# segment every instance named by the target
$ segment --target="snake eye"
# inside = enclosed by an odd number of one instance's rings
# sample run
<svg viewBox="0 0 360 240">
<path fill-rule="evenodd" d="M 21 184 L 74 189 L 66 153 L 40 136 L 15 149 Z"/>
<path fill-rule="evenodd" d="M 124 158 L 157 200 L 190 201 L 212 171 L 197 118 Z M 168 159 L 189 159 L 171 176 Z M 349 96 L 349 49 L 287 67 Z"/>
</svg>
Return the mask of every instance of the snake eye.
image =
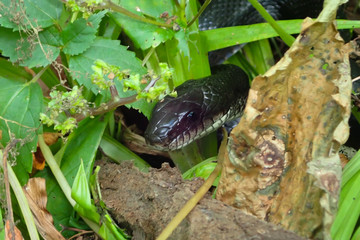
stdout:
<svg viewBox="0 0 360 240">
<path fill-rule="evenodd" d="M 187 117 L 190 118 L 191 118 L 196 114 L 192 111 L 191 110 L 188 114 L 187 112 Z"/>
<path fill-rule="evenodd" d="M 186 117 L 189 119 L 195 120 L 197 118 L 197 114 L 193 111 L 191 111 L 187 113 Z"/>
</svg>

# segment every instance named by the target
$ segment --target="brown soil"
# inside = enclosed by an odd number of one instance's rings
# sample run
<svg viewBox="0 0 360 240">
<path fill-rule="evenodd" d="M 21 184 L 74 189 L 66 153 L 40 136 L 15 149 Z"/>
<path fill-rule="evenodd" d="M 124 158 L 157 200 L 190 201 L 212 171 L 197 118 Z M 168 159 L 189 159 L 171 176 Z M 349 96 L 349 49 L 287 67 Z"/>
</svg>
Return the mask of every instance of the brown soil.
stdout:
<svg viewBox="0 0 360 240">
<path fill-rule="evenodd" d="M 188 181 L 183 180 L 178 170 L 166 164 L 163 165 L 161 169 L 151 169 L 149 173 L 144 173 L 140 172 L 130 163 L 124 163 L 121 165 L 105 162 L 99 162 L 101 169 L 99 174 L 99 178 L 103 200 L 108 208 L 110 213 L 120 226 L 125 227 L 133 237 L 133 239 L 155 239 L 171 219 L 177 212 L 196 191 L 201 185 L 203 181 L 199 179 Z M 247 215 L 241 212 L 237 209 L 226 205 L 218 200 L 214 199 L 208 194 L 187 217 L 174 232 L 169 239 L 214 239 L 218 240 L 225 239 L 268 239 L 280 240 L 303 239 L 293 233 L 286 231 L 281 228 L 259 220 L 252 216 Z"/>
</svg>

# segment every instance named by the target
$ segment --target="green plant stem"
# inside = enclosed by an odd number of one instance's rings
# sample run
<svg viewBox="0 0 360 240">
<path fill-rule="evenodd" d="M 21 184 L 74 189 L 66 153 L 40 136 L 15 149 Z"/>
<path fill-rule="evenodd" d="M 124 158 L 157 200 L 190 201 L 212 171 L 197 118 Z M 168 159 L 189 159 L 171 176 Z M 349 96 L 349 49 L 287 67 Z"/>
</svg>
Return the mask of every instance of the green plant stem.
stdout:
<svg viewBox="0 0 360 240">
<path fill-rule="evenodd" d="M 46 162 L 49 166 L 57 181 L 64 194 L 72 206 L 75 206 L 76 202 L 72 199 L 71 194 L 71 188 L 61 170 L 57 164 L 53 155 L 50 149 L 46 144 L 42 135 L 38 136 L 39 141 L 39 145 Z"/>
<path fill-rule="evenodd" d="M 266 11 L 262 5 L 256 0 L 248 0 L 253 6 L 261 15 L 274 29 L 279 35 L 284 42 L 289 46 L 291 46 L 295 40 L 295 38 L 290 35 L 291 34 L 286 33 L 286 31 L 280 27 L 270 14 Z"/>
<path fill-rule="evenodd" d="M 206 0 L 204 4 L 203 4 L 198 12 L 194 18 L 193 16 L 193 19 L 187 24 L 187 28 L 188 28 L 196 21 L 206 8 L 211 2 L 213 0 Z"/>
<path fill-rule="evenodd" d="M 152 46 L 145 56 L 142 62 L 142 66 L 146 66 L 145 65 L 149 59 L 154 53 L 155 52 L 155 48 L 153 47 Z"/>
<path fill-rule="evenodd" d="M 200 153 L 197 145 L 195 141 L 186 146 L 181 149 L 173 151 L 170 151 L 169 154 L 172 160 L 178 169 L 183 173 L 203 161 L 203 159 Z"/>
<path fill-rule="evenodd" d="M 123 98 L 121 98 L 117 96 L 115 97 L 105 104 L 102 105 L 96 108 L 91 108 L 88 112 L 81 114 L 76 115 L 75 118 L 78 122 L 84 119 L 89 116 L 95 116 L 103 114 L 108 112 L 120 106 L 131 103 L 135 102 L 137 99 L 137 94 L 127 97 Z"/>
<path fill-rule="evenodd" d="M 34 76 L 32 80 L 27 83 L 29 84 L 34 83 L 38 81 L 38 80 L 42 75 L 48 68 L 50 65 L 49 65 L 45 67 Z"/>
<path fill-rule="evenodd" d="M 71 188 L 61 170 L 57 164 L 53 155 L 50 149 L 46 144 L 42 135 L 38 136 L 39 141 L 39 145 L 46 162 L 49 166 L 59 185 L 70 204 L 74 207 L 76 203 L 72 198 L 71 195 Z M 100 228 L 98 224 L 93 222 L 85 217 L 81 216 L 83 219 L 94 232 L 99 233 Z"/>
<path fill-rule="evenodd" d="M 174 4 L 178 7 L 180 7 L 180 5 L 178 1 L 179 0 L 173 0 Z"/>
<path fill-rule="evenodd" d="M 119 97 L 118 93 L 115 87 L 116 86 L 112 86 L 111 85 L 110 90 L 112 97 L 110 101 L 95 108 L 90 108 L 87 112 L 75 115 L 74 117 L 78 122 L 89 116 L 95 116 L 103 114 L 108 112 L 120 106 L 132 103 L 138 100 L 137 98 L 138 94 L 135 94 L 128 97 Z M 161 78 L 159 77 L 156 78 L 151 80 L 149 84 L 141 91 L 146 92 L 148 92 L 150 88 L 154 86 L 156 82 Z"/>
<path fill-rule="evenodd" d="M 29 236 L 31 240 L 40 240 L 37 230 L 34 219 L 27 201 L 26 197 L 18 180 L 10 164 L 7 161 L 8 176 L 9 182 L 16 198 L 24 218 L 25 223 L 27 227 Z M 1 162 L 0 160 L 0 165 L 3 169 L 4 167 L 2 160 Z M 3 153 L 4 152 L 0 151 L 0 157 L 3 158 Z"/>
<path fill-rule="evenodd" d="M 73 23 L 77 18 L 79 12 L 74 12 L 71 17 L 71 18 L 70 22 Z"/>
<path fill-rule="evenodd" d="M 121 7 L 115 4 L 111 1 L 106 1 L 106 3 L 105 7 L 107 7 L 114 11 L 118 12 L 136 20 L 147 23 L 155 25 L 161 27 L 163 27 L 171 29 L 173 28 L 173 25 L 156 21 L 140 16 Z"/>
</svg>

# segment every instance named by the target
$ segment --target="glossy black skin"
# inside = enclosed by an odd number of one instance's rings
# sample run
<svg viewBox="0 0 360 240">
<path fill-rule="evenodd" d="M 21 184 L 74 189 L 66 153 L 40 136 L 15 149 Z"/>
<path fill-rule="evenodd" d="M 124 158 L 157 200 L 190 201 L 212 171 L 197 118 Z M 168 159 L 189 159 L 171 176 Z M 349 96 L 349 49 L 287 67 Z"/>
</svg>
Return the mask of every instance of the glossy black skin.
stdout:
<svg viewBox="0 0 360 240">
<path fill-rule="evenodd" d="M 178 98 L 167 97 L 155 106 L 149 125 L 145 133 L 145 137 L 148 143 L 156 148 L 163 150 L 172 150 L 177 149 L 194 140 L 204 129 L 208 129 L 219 118 L 230 110 L 232 111 L 231 117 L 237 114 L 243 107 L 249 89 L 248 79 L 245 73 L 240 69 L 233 66 L 215 68 L 212 76 L 197 80 L 191 80 L 186 82 L 177 88 L 178 94 Z M 200 30 L 205 30 L 217 28 L 265 22 L 260 15 L 251 5 L 247 0 L 213 0 L 211 3 L 199 18 L 199 26 Z M 275 19 L 301 19 L 308 16 L 315 17 L 320 13 L 323 4 L 323 0 L 258 0 Z M 214 66 L 224 61 L 225 56 L 229 54 L 229 49 L 220 52 L 216 51 L 209 54 L 210 65 Z"/>
<path fill-rule="evenodd" d="M 213 0 L 199 18 L 199 30 L 206 30 L 225 27 L 253 24 L 256 23 L 264 22 L 263 18 L 247 0 Z M 258 0 L 258 1 L 274 19 L 278 20 L 297 19 L 303 19 L 307 17 L 311 17 L 316 18 L 322 9 L 323 4 L 323 0 Z M 234 46 L 214 51 L 209 53 L 209 60 L 211 67 L 220 64 L 241 47 L 237 46 Z"/>
<path fill-rule="evenodd" d="M 192 140 L 201 132 L 206 129 L 212 131 L 211 127 L 217 120 L 230 111 L 232 117 L 238 116 L 243 108 L 243 104 L 239 104 L 239 101 L 244 102 L 248 94 L 249 84 L 247 75 L 238 67 L 234 65 L 221 65 L 213 68 L 211 76 L 196 80 L 190 80 L 181 85 L 176 89 L 178 96 L 176 98 L 168 96 L 156 105 L 153 111 L 152 117 L 145 133 L 145 138 L 149 144 L 163 150 L 170 150 L 182 147 Z"/>
<path fill-rule="evenodd" d="M 225 27 L 234 26 L 245 25 L 264 22 L 263 18 L 261 16 L 252 6 L 247 0 L 213 0 L 200 17 L 199 20 L 199 26 L 200 30 L 206 30 Z M 274 19 L 278 20 L 283 19 L 283 20 L 290 19 L 302 19 L 308 17 L 317 17 L 322 9 L 323 4 L 323 0 L 258 0 L 258 1 Z"/>
</svg>

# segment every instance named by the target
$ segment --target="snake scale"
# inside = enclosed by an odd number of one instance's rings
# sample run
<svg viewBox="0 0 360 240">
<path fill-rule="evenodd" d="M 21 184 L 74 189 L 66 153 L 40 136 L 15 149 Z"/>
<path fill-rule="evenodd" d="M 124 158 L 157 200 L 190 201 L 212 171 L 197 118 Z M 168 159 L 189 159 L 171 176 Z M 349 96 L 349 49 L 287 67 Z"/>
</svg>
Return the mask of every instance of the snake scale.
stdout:
<svg viewBox="0 0 360 240">
<path fill-rule="evenodd" d="M 183 84 L 176 88 L 178 95 L 176 98 L 168 96 L 155 106 L 148 126 L 145 132 L 145 138 L 148 144 L 158 149 L 167 151 L 179 149 L 196 140 L 214 131 L 221 126 L 224 122 L 240 116 L 245 104 L 249 87 L 249 81 L 247 75 L 238 67 L 234 65 L 220 65 L 212 68 L 212 75 L 201 79 L 187 81 Z M 247 0 L 213 0 L 208 7 L 199 18 L 199 26 L 200 30 L 205 30 L 224 27 L 250 24 L 263 22 L 263 19 Z M 258 0 L 274 19 L 301 19 L 308 16 L 312 17 L 316 17 L 322 9 L 323 0 Z M 218 63 L 222 57 L 215 54 L 209 55 L 209 60 L 211 64 Z"/>
</svg>

